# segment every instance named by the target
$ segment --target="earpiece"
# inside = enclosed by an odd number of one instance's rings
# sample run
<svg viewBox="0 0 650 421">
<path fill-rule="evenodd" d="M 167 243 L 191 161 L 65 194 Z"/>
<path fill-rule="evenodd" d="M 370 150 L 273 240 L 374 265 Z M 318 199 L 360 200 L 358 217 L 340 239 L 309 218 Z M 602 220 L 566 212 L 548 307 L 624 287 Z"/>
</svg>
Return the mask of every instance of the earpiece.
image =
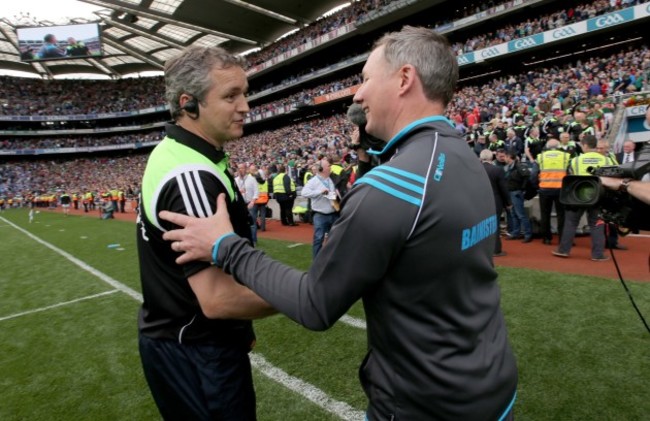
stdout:
<svg viewBox="0 0 650 421">
<path fill-rule="evenodd" d="M 318 167 L 317 167 L 319 174 L 321 171 L 322 173 L 324 169 L 322 165 L 322 164 L 319 163 Z"/>
<path fill-rule="evenodd" d="M 197 114 L 198 116 L 199 111 L 198 102 L 195 98 L 191 98 L 193 99 L 188 100 L 182 108 L 184 110 L 192 114 Z"/>
</svg>

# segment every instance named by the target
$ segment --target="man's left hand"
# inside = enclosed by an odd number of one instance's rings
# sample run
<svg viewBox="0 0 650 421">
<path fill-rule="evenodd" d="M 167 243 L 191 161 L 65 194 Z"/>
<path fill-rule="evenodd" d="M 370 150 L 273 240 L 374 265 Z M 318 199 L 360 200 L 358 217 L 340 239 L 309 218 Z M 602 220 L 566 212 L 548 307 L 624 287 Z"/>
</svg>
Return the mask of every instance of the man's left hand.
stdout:
<svg viewBox="0 0 650 421">
<path fill-rule="evenodd" d="M 215 241 L 222 236 L 234 232 L 229 216 L 226 205 L 225 194 L 220 194 L 217 199 L 217 211 L 214 215 L 207 218 L 197 218 L 177 213 L 166 211 L 160 212 L 159 217 L 183 228 L 166 232 L 163 236 L 164 240 L 172 241 L 172 250 L 184 253 L 176 259 L 176 263 L 181 265 L 196 260 L 211 262 L 212 258 L 212 248 Z"/>
</svg>

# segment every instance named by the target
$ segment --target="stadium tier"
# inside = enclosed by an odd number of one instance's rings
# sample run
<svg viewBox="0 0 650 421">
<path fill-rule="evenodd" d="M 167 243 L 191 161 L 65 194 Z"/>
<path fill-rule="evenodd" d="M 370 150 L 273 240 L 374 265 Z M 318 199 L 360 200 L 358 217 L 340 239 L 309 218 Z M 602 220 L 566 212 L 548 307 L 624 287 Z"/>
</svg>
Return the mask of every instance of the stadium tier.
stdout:
<svg viewBox="0 0 650 421">
<path fill-rule="evenodd" d="M 466 132 L 471 146 L 477 134 L 474 124 L 479 124 L 481 131 L 496 118 L 505 122 L 505 129 L 514 126 L 518 115 L 531 127 L 545 113 L 556 113 L 564 126 L 571 123 L 576 105 L 604 104 L 607 117 L 595 118 L 602 135 L 611 119 L 611 95 L 638 92 L 647 89 L 650 60 L 647 35 L 642 26 L 649 13 L 643 14 L 648 3 L 630 1 L 558 2 L 518 0 L 507 2 L 445 4 L 436 2 L 362 1 L 318 21 L 246 57 L 250 86 L 246 137 L 228 146 L 233 167 L 240 161 L 264 166 L 291 161 L 302 167 L 322 154 L 344 156 L 351 152 L 346 149 L 353 126 L 345 117 L 345 111 L 361 82 L 360 71 L 372 42 L 380 34 L 407 24 L 429 26 L 447 35 L 459 58 L 461 82 L 447 113 L 461 132 Z M 162 136 L 165 122 L 170 121 L 162 77 L 144 77 L 113 80 L 42 80 L 2 76 L 3 99 L 0 111 L 0 156 L 3 174 L 22 166 L 21 175 L 36 163 L 82 161 L 78 155 L 92 153 L 100 159 L 120 160 L 141 159 Z M 0 187 L 0 195 L 23 194 L 28 190 L 103 188 L 99 182 L 47 176 L 32 184 L 15 185 L 5 176 Z M 129 180 L 138 180 L 137 166 L 127 171 Z"/>
</svg>

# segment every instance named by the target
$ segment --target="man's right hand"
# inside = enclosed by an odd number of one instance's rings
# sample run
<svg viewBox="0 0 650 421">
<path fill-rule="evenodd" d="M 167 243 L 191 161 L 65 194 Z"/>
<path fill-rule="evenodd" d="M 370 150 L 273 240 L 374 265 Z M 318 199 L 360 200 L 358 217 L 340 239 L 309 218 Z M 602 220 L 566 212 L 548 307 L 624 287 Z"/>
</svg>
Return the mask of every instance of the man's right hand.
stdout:
<svg viewBox="0 0 650 421">
<path fill-rule="evenodd" d="M 159 217 L 183 228 L 166 232 L 163 236 L 164 239 L 173 242 L 171 248 L 177 252 L 185 252 L 175 260 L 177 264 L 183 264 L 197 260 L 212 262 L 212 248 L 216 240 L 224 235 L 234 231 L 230 220 L 225 198 L 225 194 L 221 193 L 217 199 L 217 212 L 213 215 L 207 218 L 197 218 L 177 213 L 166 211 L 162 211 L 159 215 Z"/>
</svg>

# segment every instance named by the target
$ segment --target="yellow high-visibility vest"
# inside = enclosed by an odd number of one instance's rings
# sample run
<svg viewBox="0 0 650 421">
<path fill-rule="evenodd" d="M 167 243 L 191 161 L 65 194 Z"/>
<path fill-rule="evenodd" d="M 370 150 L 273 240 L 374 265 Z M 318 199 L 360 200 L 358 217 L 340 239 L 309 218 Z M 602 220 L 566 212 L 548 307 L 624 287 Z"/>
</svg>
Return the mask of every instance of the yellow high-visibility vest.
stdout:
<svg viewBox="0 0 650 421">
<path fill-rule="evenodd" d="M 538 162 L 540 171 L 539 176 L 540 183 L 539 184 L 540 189 L 561 189 L 562 180 L 566 174 L 570 158 L 569 154 L 561 150 L 554 149 L 542 152 L 538 157 Z"/>
<path fill-rule="evenodd" d="M 590 168 L 594 169 L 603 166 L 607 165 L 608 159 L 599 153 L 595 152 L 587 152 L 577 157 L 572 160 L 570 165 L 572 174 L 582 176 L 588 176 L 592 174 L 587 170 Z"/>
<path fill-rule="evenodd" d="M 273 190 L 274 194 L 290 193 L 290 192 L 286 192 L 284 186 L 284 178 L 286 174 L 284 173 L 279 173 L 274 177 L 273 182 Z M 290 184 L 291 192 L 296 192 L 296 189 L 294 181 L 290 178 Z"/>
</svg>

